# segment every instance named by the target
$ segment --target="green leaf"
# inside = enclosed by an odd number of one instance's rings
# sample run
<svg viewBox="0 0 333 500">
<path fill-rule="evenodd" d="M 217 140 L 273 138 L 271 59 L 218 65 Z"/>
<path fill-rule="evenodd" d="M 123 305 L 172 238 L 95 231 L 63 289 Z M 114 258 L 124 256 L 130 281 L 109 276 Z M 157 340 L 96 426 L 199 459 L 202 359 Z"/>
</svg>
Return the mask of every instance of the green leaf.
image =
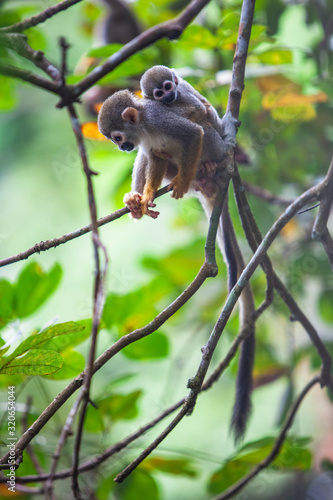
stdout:
<svg viewBox="0 0 333 500">
<path fill-rule="evenodd" d="M 165 334 L 159 332 L 155 332 L 150 335 L 131 344 L 123 349 L 122 348 L 122 353 L 129 358 L 137 360 L 145 360 L 161 358 L 168 356 L 169 350 L 169 343 L 168 339 Z"/>
<path fill-rule="evenodd" d="M 215 48 L 218 44 L 217 38 L 206 28 L 202 26 L 196 25 L 191 25 L 185 30 L 180 39 L 177 45 L 184 49 L 189 50 L 193 50 L 193 48 L 207 49 L 211 49 Z"/>
<path fill-rule="evenodd" d="M 0 86 L 1 90 L 0 95 L 0 111 L 10 111 L 18 104 L 18 100 L 16 92 L 16 85 L 13 80 L 0 74 Z"/>
<path fill-rule="evenodd" d="M 105 303 L 102 319 L 108 329 L 115 325 L 120 328 L 122 334 L 127 334 L 133 330 L 143 326 L 154 318 L 157 312 L 154 304 L 161 299 L 171 289 L 170 285 L 163 280 L 156 278 L 147 285 L 125 295 L 117 295 L 112 293 L 107 296 Z"/>
<path fill-rule="evenodd" d="M 0 363 L 0 368 L 4 367 L 14 359 L 28 351 L 33 348 L 38 350 L 41 346 L 44 350 L 44 343 L 49 340 L 57 336 L 62 335 L 66 335 L 75 331 L 79 332 L 83 330 L 85 326 L 72 322 L 66 322 L 68 323 L 58 324 L 53 326 L 39 333 L 32 335 L 23 341 L 15 350 L 11 355 L 7 357 L 2 359 Z"/>
<path fill-rule="evenodd" d="M 208 491 L 212 494 L 217 494 L 227 489 L 239 480 L 249 472 L 250 467 L 244 463 L 241 463 L 237 461 L 229 461 L 222 467 L 213 473 L 208 483 Z"/>
<path fill-rule="evenodd" d="M 40 335 L 46 332 L 49 332 L 45 335 L 49 338 L 50 332 L 51 330 L 52 337 L 48 340 L 44 341 L 41 345 L 43 349 L 49 349 L 60 353 L 81 343 L 89 337 L 91 332 L 91 319 L 83 320 L 75 322 L 69 322 L 55 325 L 44 331 L 39 334 Z"/>
<path fill-rule="evenodd" d="M 62 357 L 57 353 L 53 351 L 46 351 L 39 349 L 32 349 L 26 355 L 13 359 L 2 368 L 1 367 L 0 373 L 4 373 L 10 375 L 20 374 L 27 375 L 46 375 L 60 369 L 63 363 Z"/>
<path fill-rule="evenodd" d="M 168 459 L 161 457 L 153 457 L 147 459 L 140 465 L 140 469 L 148 471 L 160 471 L 168 474 L 175 475 L 180 475 L 190 477 L 197 477 L 198 473 L 196 469 L 193 466 L 193 461 L 187 458 L 181 459 Z"/>
<path fill-rule="evenodd" d="M 87 409 L 86 415 L 84 423 L 84 427 L 85 431 L 95 433 L 101 433 L 105 431 L 105 427 L 102 415 L 99 408 L 100 407 L 96 408 L 90 404 Z"/>
<path fill-rule="evenodd" d="M 53 373 L 45 376 L 48 378 L 54 380 L 60 380 L 72 378 L 78 375 L 84 370 L 85 366 L 85 359 L 83 355 L 71 349 L 66 349 L 61 355 L 63 362 L 62 367 L 57 371 Z"/>
<path fill-rule="evenodd" d="M 123 394 L 112 394 L 112 396 L 97 402 L 100 411 L 102 415 L 106 415 L 112 420 L 126 420 L 135 418 L 139 412 L 137 405 L 138 400 L 142 394 L 142 391 L 138 390 L 125 395 Z"/>
<path fill-rule="evenodd" d="M 274 65 L 291 64 L 292 62 L 292 52 L 285 48 L 282 47 L 278 48 L 272 48 L 258 54 L 257 55 L 258 58 L 262 63 L 270 65 Z"/>
<path fill-rule="evenodd" d="M 324 290 L 320 295 L 318 301 L 318 308 L 322 318 L 328 323 L 333 323 L 333 290 Z"/>
<path fill-rule="evenodd" d="M 111 44 L 105 45 L 101 47 L 96 47 L 89 50 L 87 54 L 87 57 L 103 58 L 107 58 L 109 57 L 121 49 L 123 45 L 122 44 L 114 43 L 115 44 Z"/>
<path fill-rule="evenodd" d="M 5 280 L 1 280 L 0 283 L 0 329 L 4 326 L 13 318 L 14 314 L 14 287 L 9 281 Z"/>
<path fill-rule="evenodd" d="M 19 276 L 16 287 L 16 312 L 19 318 L 22 318 L 30 315 L 38 309 L 49 297 L 52 294 L 59 284 L 62 272 L 61 268 L 59 264 L 55 264 L 49 272 L 44 272 L 42 268 L 35 262 L 30 262 L 23 270 Z"/>
<path fill-rule="evenodd" d="M 160 495 L 158 490 L 158 486 L 156 482 L 152 476 L 148 473 L 140 469 L 136 469 L 127 479 L 124 483 L 115 487 L 115 494 L 116 498 L 120 498 L 123 500 L 138 500 L 138 498 L 146 500 L 160 500 Z"/>
</svg>

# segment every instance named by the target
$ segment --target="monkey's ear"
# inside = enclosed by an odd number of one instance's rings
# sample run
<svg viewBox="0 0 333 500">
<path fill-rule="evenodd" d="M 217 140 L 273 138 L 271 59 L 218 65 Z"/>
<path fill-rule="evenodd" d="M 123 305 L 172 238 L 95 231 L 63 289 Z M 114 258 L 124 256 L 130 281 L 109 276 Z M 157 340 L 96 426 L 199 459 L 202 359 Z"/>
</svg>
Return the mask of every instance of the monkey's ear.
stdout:
<svg viewBox="0 0 333 500">
<path fill-rule="evenodd" d="M 138 121 L 138 112 L 135 108 L 131 107 L 127 107 L 122 113 L 122 117 L 124 121 L 127 121 L 134 124 L 135 123 Z"/>
<path fill-rule="evenodd" d="M 172 72 L 175 84 L 178 85 L 179 81 L 179 80 L 175 71 L 173 70 Z"/>
</svg>

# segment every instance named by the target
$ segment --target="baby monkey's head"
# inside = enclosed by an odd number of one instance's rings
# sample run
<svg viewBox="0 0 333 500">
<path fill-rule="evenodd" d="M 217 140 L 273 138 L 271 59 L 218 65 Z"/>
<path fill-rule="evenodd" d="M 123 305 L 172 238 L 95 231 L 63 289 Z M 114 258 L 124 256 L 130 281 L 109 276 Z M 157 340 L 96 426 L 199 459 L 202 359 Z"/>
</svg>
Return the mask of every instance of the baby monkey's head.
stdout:
<svg viewBox="0 0 333 500">
<path fill-rule="evenodd" d="M 177 87 L 179 82 L 179 78 L 174 70 L 162 65 L 157 65 L 146 71 L 142 77 L 140 83 L 142 94 L 147 98 L 157 100 L 167 105 L 177 99 Z"/>
</svg>

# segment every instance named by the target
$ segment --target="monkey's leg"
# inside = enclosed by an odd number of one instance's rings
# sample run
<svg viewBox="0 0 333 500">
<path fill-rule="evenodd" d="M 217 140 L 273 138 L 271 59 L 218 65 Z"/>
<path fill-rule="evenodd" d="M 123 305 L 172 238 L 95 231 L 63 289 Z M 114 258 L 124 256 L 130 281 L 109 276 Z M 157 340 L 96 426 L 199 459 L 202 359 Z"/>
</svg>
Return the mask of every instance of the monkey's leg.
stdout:
<svg viewBox="0 0 333 500">
<path fill-rule="evenodd" d="M 124 195 L 123 201 L 130 211 L 130 217 L 135 219 L 139 219 L 143 216 L 142 205 L 142 195 L 146 181 L 146 177 L 148 165 L 148 157 L 141 148 L 139 150 L 134 163 L 132 175 L 132 191 Z"/>
<path fill-rule="evenodd" d="M 184 145 L 180 163 L 178 166 L 178 172 L 174 179 L 172 180 L 170 189 L 173 188 L 172 197 L 176 199 L 183 197 L 188 190 L 192 181 L 195 177 L 200 160 L 202 150 L 203 138 L 204 133 L 202 127 L 197 127 L 193 129 L 193 134 L 191 134 L 191 138 L 187 138 L 187 144 Z"/>
<path fill-rule="evenodd" d="M 151 152 L 148 156 L 148 162 L 146 172 L 146 182 L 144 186 L 142 198 L 141 203 L 143 213 L 153 218 L 158 218 L 159 212 L 149 209 L 155 207 L 154 200 L 156 192 L 161 184 L 167 168 L 168 160 L 167 159 L 158 157 Z"/>
</svg>

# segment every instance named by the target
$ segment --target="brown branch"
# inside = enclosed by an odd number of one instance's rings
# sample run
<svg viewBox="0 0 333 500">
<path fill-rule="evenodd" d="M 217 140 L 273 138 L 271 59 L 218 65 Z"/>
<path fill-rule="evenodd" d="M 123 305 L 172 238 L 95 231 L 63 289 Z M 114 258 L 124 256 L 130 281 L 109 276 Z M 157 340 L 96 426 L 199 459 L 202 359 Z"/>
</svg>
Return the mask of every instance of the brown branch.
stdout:
<svg viewBox="0 0 333 500">
<path fill-rule="evenodd" d="M 299 307 L 293 297 L 274 271 L 272 264 L 267 254 L 262 260 L 261 265 L 267 277 L 268 287 L 267 291 L 273 285 L 290 310 L 294 318 L 300 322 L 310 338 L 322 360 L 323 364 L 322 373 L 322 384 L 329 386 L 332 391 L 333 387 L 333 381 L 331 377 L 331 372 L 332 360 L 329 353 L 313 325 Z M 262 236 L 254 218 L 246 197 L 239 174 L 236 170 L 233 180 L 238 208 L 239 213 L 241 217 L 243 228 L 252 251 L 255 253 L 263 241 Z M 322 191 L 326 189 L 327 184 L 331 174 L 331 168 L 323 181 L 309 190 L 297 199 L 300 201 L 303 196 L 305 201 L 301 207 L 315 198 L 320 198 Z M 294 203 L 284 212 L 285 215 L 294 204 Z M 294 211 L 294 215 L 300 211 Z"/>
<path fill-rule="evenodd" d="M 331 209 L 333 198 L 333 156 L 332 158 L 328 173 L 326 177 L 326 183 L 325 187 L 321 193 L 320 198 L 320 206 L 316 220 L 313 228 L 312 235 L 313 239 L 321 242 L 326 253 L 328 258 L 333 272 L 333 241 L 327 227 L 327 224 Z"/>
<path fill-rule="evenodd" d="M 306 385 L 294 403 L 290 410 L 282 428 L 269 455 L 256 466 L 253 470 L 225 492 L 214 499 L 215 500 L 225 500 L 234 496 L 238 492 L 262 470 L 269 466 L 278 455 L 285 440 L 288 432 L 293 423 L 296 414 L 302 402 L 307 394 L 313 386 L 320 382 L 320 377 L 316 376 Z"/>
<path fill-rule="evenodd" d="M 155 42 L 163 38 L 174 39 L 179 38 L 183 31 L 211 0 L 192 0 L 188 6 L 175 18 L 165 22 L 158 24 L 142 33 L 136 37 L 111 56 L 102 64 L 93 69 L 90 73 L 79 82 L 71 87 L 68 87 L 68 94 L 56 105 L 61 108 L 78 97 L 84 92 L 117 67 L 131 56 L 143 49 L 151 45 Z"/>
<path fill-rule="evenodd" d="M 251 194 L 270 203 L 270 204 L 283 205 L 281 206 L 290 205 L 294 201 L 293 199 L 285 198 L 281 196 L 276 195 L 265 189 L 261 187 L 251 184 L 247 182 L 243 181 L 243 185 L 246 191 Z"/>
<path fill-rule="evenodd" d="M 31 255 L 54 248 L 60 245 L 86 234 L 92 231 L 92 225 L 89 224 L 70 233 L 68 233 L 60 237 L 49 240 L 42 241 L 36 244 L 25 251 L 13 256 L 0 260 L 0 267 L 2 267 L 29 258 Z M 128 208 L 124 207 L 108 215 L 103 217 L 97 221 L 97 226 L 100 227 L 116 220 L 130 212 Z M 155 199 L 169 192 L 170 193 L 169 184 L 157 191 Z"/>
<path fill-rule="evenodd" d="M 27 42 L 27 38 L 25 35 L 14 33 L 4 34 L 4 35 L 0 33 L 0 40 L 3 45 L 10 48 L 16 52 L 21 56 L 27 59 L 51 77 L 54 82 L 61 84 L 61 74 L 57 68 L 48 61 L 45 57 L 43 52 L 39 50 L 35 50 L 31 48 Z M 58 91 L 54 93 L 61 95 L 61 88 L 57 87 Z"/>
<path fill-rule="evenodd" d="M 44 22 L 48 19 L 60 12 L 80 2 L 82 0 L 65 0 L 50 7 L 49 7 L 40 13 L 30 18 L 9 26 L 4 27 L 0 28 L 0 32 L 3 33 L 21 32 L 27 29 L 35 26 Z"/>
<path fill-rule="evenodd" d="M 59 89 L 57 85 L 50 81 L 38 75 L 37 75 L 30 71 L 24 70 L 16 67 L 10 64 L 0 62 L 0 74 L 16 78 L 48 91 L 58 95 L 60 95 Z"/>
<path fill-rule="evenodd" d="M 93 186 L 92 181 L 92 176 L 97 174 L 91 170 L 89 166 L 80 124 L 75 110 L 73 105 L 69 105 L 68 110 L 81 158 L 84 172 L 86 176 L 89 206 L 92 229 L 92 238 L 94 250 L 95 268 L 94 295 L 93 314 L 91 336 L 90 347 L 88 356 L 87 367 L 85 371 L 84 383 L 79 398 L 81 405 L 78 427 L 75 438 L 73 457 L 73 464 L 72 487 L 74 497 L 78 499 L 82 499 L 78 483 L 78 477 L 79 455 L 83 431 L 83 426 L 87 409 L 90 399 L 90 391 L 91 381 L 94 371 L 94 366 L 98 329 L 100 323 L 104 302 L 104 283 L 108 262 L 107 253 L 99 238 L 97 220 L 97 212 Z M 99 253 L 99 248 L 104 252 L 105 264 L 103 272 L 101 268 Z M 65 62 L 63 62 L 63 69 L 65 73 Z M 66 51 L 65 44 L 63 44 L 63 51 Z"/>
</svg>

